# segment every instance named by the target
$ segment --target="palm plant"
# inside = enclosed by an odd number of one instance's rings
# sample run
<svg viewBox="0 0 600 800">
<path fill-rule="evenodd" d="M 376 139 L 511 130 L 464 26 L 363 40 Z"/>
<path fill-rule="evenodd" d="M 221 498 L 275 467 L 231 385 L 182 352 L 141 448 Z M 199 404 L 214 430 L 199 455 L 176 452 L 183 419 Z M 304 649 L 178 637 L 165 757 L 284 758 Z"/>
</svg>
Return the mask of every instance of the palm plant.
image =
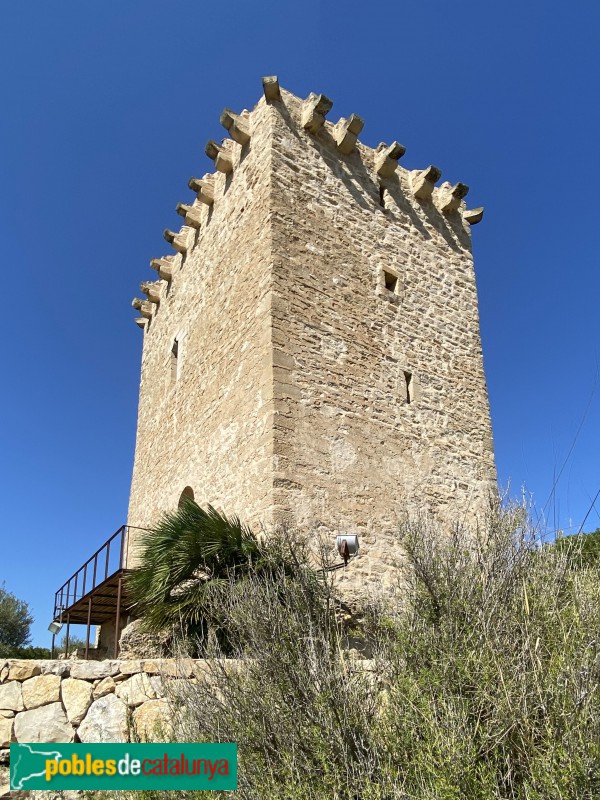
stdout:
<svg viewBox="0 0 600 800">
<path fill-rule="evenodd" d="M 248 572 L 266 572 L 274 566 L 274 560 L 281 564 L 283 554 L 261 544 L 256 535 L 235 516 L 228 517 L 209 506 L 204 510 L 190 498 L 176 511 L 164 514 L 158 525 L 147 535 L 139 552 L 140 565 L 127 576 L 127 590 L 132 599 L 134 613 L 142 619 L 144 628 L 152 633 L 176 628 L 189 639 L 206 639 L 209 629 L 219 637 L 224 620 L 221 619 L 219 597 L 231 582 L 242 580 Z"/>
</svg>

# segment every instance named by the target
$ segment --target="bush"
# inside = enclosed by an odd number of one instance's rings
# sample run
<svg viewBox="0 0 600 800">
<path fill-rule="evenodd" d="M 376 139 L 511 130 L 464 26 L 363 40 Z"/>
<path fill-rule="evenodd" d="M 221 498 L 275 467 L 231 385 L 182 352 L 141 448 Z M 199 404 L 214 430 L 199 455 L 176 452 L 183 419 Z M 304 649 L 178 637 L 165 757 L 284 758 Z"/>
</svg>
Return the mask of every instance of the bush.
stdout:
<svg viewBox="0 0 600 800">
<path fill-rule="evenodd" d="M 18 659 L 51 659 L 51 649 L 42 647 L 26 646 L 28 647 L 16 648 L 12 648 L 6 652 L 5 658 Z"/>
<path fill-rule="evenodd" d="M 596 532 L 579 534 L 562 537 L 555 542 L 555 547 L 566 554 L 570 564 L 573 568 L 577 568 L 590 566 L 600 561 L 600 528 L 595 531 Z"/>
<path fill-rule="evenodd" d="M 10 655 L 19 648 L 23 648 L 29 644 L 31 638 L 30 633 L 30 627 L 34 620 L 27 603 L 19 599 L 13 594 L 7 591 L 5 587 L 1 584 L 0 589 L 0 657 L 14 657 Z"/>
<path fill-rule="evenodd" d="M 598 695 L 600 676 L 600 587 L 598 561 L 574 569 L 562 548 L 539 548 L 520 509 L 500 513 L 476 538 L 461 532 L 445 535 L 427 523 L 408 525 L 400 534 L 407 558 L 401 579 L 406 587 L 404 608 L 364 610 L 364 631 L 376 654 L 365 664 L 343 649 L 344 632 L 333 586 L 306 568 L 291 576 L 283 569 L 247 576 L 243 588 L 233 582 L 223 589 L 221 607 L 233 654 L 243 662 L 240 669 L 221 659 L 210 662 L 210 681 L 184 685 L 173 700 L 178 741 L 233 741 L 239 743 L 239 796 L 245 800 L 313 800 L 384 800 L 400 798 L 419 800 L 587 800 L 600 796 L 600 737 Z M 186 792 L 162 793 L 160 797 L 187 797 Z"/>
</svg>

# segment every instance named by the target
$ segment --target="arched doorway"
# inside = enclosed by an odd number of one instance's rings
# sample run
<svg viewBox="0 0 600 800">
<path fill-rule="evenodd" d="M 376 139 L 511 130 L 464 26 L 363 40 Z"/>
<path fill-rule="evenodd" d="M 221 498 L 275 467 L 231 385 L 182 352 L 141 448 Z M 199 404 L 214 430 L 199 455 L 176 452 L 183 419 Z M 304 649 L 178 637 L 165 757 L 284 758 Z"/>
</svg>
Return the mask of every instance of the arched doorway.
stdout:
<svg viewBox="0 0 600 800">
<path fill-rule="evenodd" d="M 186 486 L 183 490 L 180 496 L 178 503 L 178 508 L 180 508 L 189 500 L 194 500 L 194 491 L 190 486 Z"/>
</svg>

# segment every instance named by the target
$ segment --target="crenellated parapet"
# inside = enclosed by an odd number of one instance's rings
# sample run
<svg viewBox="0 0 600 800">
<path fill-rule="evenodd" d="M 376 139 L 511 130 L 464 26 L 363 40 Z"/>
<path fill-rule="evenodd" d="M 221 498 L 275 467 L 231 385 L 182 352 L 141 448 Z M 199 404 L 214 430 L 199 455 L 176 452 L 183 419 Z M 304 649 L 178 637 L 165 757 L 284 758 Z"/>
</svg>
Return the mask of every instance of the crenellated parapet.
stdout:
<svg viewBox="0 0 600 800">
<path fill-rule="evenodd" d="M 264 97 L 253 111 L 242 110 L 238 113 L 229 108 L 224 109 L 218 120 L 229 136 L 219 142 L 212 139 L 206 144 L 205 154 L 213 163 L 213 171 L 206 173 L 201 178 L 191 177 L 187 185 L 195 195 L 193 202 L 179 202 L 176 207 L 177 214 L 184 219 L 180 230 L 164 229 L 164 237 L 176 254 L 152 259 L 150 263 L 162 282 L 171 282 L 192 251 L 199 246 L 205 227 L 210 224 L 216 206 L 224 196 L 247 154 L 253 150 L 260 153 L 261 144 L 260 127 L 270 116 L 284 115 L 289 124 L 296 126 L 296 136 L 310 140 L 347 164 L 362 162 L 362 169 L 370 175 L 371 185 L 379 188 L 382 199 L 388 190 L 391 200 L 375 205 L 373 188 L 369 192 L 375 213 L 393 211 L 395 200 L 402 194 L 418 213 L 426 215 L 430 221 L 438 214 L 438 226 L 462 226 L 464 230 L 481 221 L 484 208 L 467 209 L 465 202 L 468 187 L 462 182 L 439 184 L 442 172 L 436 165 L 408 170 L 399 163 L 406 153 L 406 147 L 398 141 L 383 142 L 373 149 L 359 141 L 366 120 L 354 113 L 335 122 L 328 121 L 327 117 L 333 106 L 333 101 L 323 93 L 311 93 L 303 100 L 282 89 L 276 76 L 267 76 L 262 79 Z M 159 281 L 146 294 L 146 300 L 140 300 L 138 324 L 146 330 L 153 313 L 152 306 L 159 306 L 161 291 Z"/>
</svg>

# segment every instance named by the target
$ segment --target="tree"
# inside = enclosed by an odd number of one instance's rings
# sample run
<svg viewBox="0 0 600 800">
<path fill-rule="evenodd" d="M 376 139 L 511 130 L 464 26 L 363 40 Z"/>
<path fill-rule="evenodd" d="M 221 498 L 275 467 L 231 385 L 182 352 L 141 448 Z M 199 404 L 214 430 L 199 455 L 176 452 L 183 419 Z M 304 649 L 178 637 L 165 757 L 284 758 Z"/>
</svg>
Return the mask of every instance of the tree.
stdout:
<svg viewBox="0 0 600 800">
<path fill-rule="evenodd" d="M 579 569 L 592 566 L 600 562 L 600 528 L 593 532 L 574 534 L 557 539 L 555 545 L 558 550 L 566 554 L 570 564 L 574 568 Z"/>
<path fill-rule="evenodd" d="M 69 648 L 67 656 L 73 654 L 77 650 L 84 649 L 86 645 L 86 641 L 81 638 L 76 636 L 70 635 L 69 640 Z M 59 654 L 65 654 L 66 650 L 66 634 L 62 636 L 62 637 L 58 651 Z"/>
<path fill-rule="evenodd" d="M 7 657 L 16 649 L 25 647 L 31 641 L 30 627 L 33 622 L 33 617 L 27 603 L 19 599 L 13 594 L 6 590 L 3 583 L 0 587 L 0 655 Z"/>
<path fill-rule="evenodd" d="M 156 632 L 173 626 L 182 627 L 189 632 L 202 633 L 206 616 L 209 612 L 210 596 L 220 581 L 226 580 L 231 570 L 240 569 L 260 556 L 260 548 L 255 535 L 236 518 L 229 519 L 209 506 L 206 512 L 192 500 L 187 500 L 177 511 L 165 514 L 158 525 L 146 536 L 141 552 L 141 566 L 128 576 L 128 589 L 133 599 L 135 613 L 141 617 L 147 630 Z"/>
<path fill-rule="evenodd" d="M 135 615 L 141 617 L 145 629 L 152 632 L 177 629 L 190 639 L 206 640 L 209 630 L 223 641 L 227 640 L 221 624 L 220 597 L 232 581 L 238 582 L 251 572 L 267 574 L 272 568 L 283 566 L 290 575 L 295 569 L 292 558 L 281 548 L 263 546 L 255 534 L 236 517 L 229 518 L 209 506 L 204 510 L 190 498 L 177 511 L 165 514 L 159 524 L 145 538 L 140 554 L 141 565 L 127 577 L 128 591 L 134 602 L 133 609 Z"/>
</svg>

